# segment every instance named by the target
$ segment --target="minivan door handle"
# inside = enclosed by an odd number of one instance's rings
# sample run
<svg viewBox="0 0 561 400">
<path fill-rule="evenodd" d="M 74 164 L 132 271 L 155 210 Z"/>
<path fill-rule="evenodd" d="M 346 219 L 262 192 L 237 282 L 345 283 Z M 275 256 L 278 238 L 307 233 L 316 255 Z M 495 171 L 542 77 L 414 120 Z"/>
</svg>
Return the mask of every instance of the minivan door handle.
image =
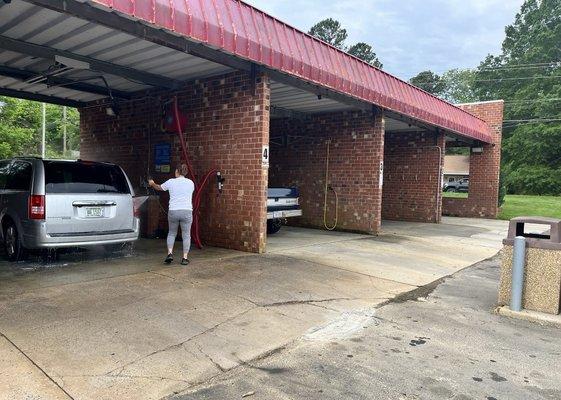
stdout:
<svg viewBox="0 0 561 400">
<path fill-rule="evenodd" d="M 86 207 L 105 206 L 116 206 L 116 202 L 112 201 L 75 201 L 71 204 L 75 207 Z"/>
</svg>

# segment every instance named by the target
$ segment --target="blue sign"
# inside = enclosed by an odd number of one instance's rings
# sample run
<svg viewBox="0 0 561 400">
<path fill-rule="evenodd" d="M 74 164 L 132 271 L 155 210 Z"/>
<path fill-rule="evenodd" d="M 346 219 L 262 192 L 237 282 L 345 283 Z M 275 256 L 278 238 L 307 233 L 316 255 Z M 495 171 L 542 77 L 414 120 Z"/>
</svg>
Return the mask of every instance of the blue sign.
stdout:
<svg viewBox="0 0 561 400">
<path fill-rule="evenodd" d="M 160 143 L 155 145 L 154 149 L 155 151 L 154 159 L 155 169 L 156 172 L 169 173 L 171 169 L 170 167 L 171 161 L 171 143 Z"/>
</svg>

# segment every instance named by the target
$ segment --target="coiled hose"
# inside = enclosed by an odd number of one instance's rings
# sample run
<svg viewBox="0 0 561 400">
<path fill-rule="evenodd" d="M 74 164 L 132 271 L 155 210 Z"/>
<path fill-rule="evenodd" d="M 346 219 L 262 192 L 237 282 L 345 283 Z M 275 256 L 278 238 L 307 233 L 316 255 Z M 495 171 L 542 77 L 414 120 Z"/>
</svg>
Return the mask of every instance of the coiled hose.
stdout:
<svg viewBox="0 0 561 400">
<path fill-rule="evenodd" d="M 193 208 L 193 220 L 191 230 L 191 236 L 194 243 L 200 250 L 203 246 L 202 241 L 200 238 L 200 233 L 199 212 L 202 195 L 204 189 L 207 184 L 210 177 L 217 172 L 217 169 L 212 169 L 203 176 L 201 180 L 197 183 L 193 168 L 190 162 L 186 145 L 180 121 L 177 101 L 177 97 L 174 97 L 173 101 L 175 122 L 177 131 L 180 138 L 180 142 L 183 158 L 188 168 L 189 178 L 195 183 L 195 189 L 192 202 Z"/>
</svg>

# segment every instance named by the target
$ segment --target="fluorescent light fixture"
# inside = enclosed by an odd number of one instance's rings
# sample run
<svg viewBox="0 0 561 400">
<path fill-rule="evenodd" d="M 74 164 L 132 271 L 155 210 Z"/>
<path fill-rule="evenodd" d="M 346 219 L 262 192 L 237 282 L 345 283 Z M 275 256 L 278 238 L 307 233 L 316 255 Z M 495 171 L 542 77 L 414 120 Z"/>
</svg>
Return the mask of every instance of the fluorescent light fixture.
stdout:
<svg viewBox="0 0 561 400">
<path fill-rule="evenodd" d="M 68 67 L 70 67 L 74 69 L 81 69 L 86 70 L 90 69 L 90 64 L 86 62 L 81 61 L 70 58 L 64 57 L 59 55 L 55 55 L 55 61 Z"/>
<path fill-rule="evenodd" d="M 483 148 L 481 147 L 474 147 L 470 150 L 472 150 L 472 153 L 479 153 L 477 154 L 483 153 Z"/>
</svg>

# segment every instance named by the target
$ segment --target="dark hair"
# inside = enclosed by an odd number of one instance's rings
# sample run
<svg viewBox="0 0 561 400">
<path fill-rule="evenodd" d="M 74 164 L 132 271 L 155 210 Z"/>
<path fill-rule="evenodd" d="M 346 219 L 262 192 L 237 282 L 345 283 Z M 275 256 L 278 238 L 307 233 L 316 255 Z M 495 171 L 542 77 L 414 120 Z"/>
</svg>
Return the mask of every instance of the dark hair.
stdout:
<svg viewBox="0 0 561 400">
<path fill-rule="evenodd" d="M 180 175 L 181 175 L 185 177 L 187 176 L 189 172 L 188 168 L 186 164 L 178 164 L 176 168 L 176 171 L 178 171 Z"/>
</svg>

